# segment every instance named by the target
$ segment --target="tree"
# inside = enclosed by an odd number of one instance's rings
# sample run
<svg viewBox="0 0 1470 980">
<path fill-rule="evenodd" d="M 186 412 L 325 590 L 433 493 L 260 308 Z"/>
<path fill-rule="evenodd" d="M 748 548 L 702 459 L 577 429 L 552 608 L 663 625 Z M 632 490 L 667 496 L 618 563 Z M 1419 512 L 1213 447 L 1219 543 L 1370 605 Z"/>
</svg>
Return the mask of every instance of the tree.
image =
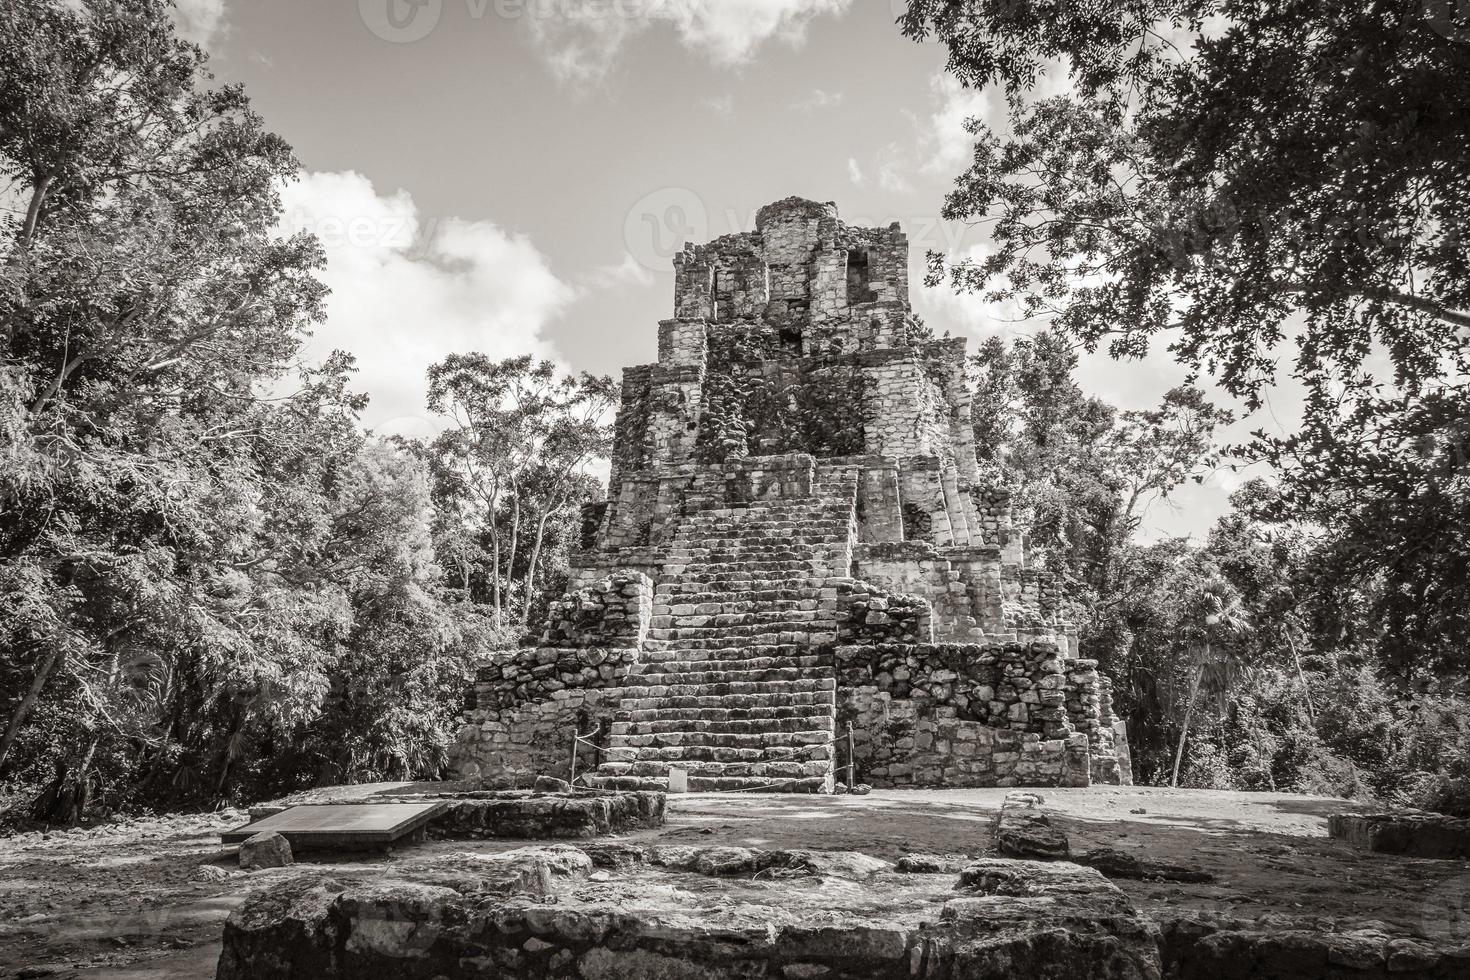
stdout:
<svg viewBox="0 0 1470 980">
<path fill-rule="evenodd" d="M 984 259 L 955 262 L 931 254 L 931 279 L 1009 301 L 1092 349 L 1105 343 L 1114 357 L 1138 357 L 1162 337 L 1182 363 L 1208 371 L 1253 408 L 1280 370 L 1289 370 L 1307 391 L 1303 428 L 1283 438 L 1257 433 L 1244 452 L 1279 469 L 1282 513 L 1333 528 L 1339 537 L 1334 568 L 1342 587 L 1371 594 L 1394 639 L 1384 650 L 1397 663 L 1463 668 L 1470 645 L 1467 502 L 1459 480 L 1470 408 L 1464 388 L 1470 332 L 1470 162 L 1461 150 L 1470 135 L 1470 27 L 1465 6 L 1439 0 L 1378 0 L 1348 5 L 1321 0 L 1153 0 L 1066 4 L 1043 0 L 913 0 L 901 21 L 906 35 L 944 41 L 951 73 L 965 85 L 1003 90 L 1010 113 L 1004 130 L 974 120 L 975 158 L 945 201 L 946 218 L 990 222 L 994 248 Z M 1031 91 L 1041 71 L 1066 79 L 1062 93 L 1041 98 Z"/>
<path fill-rule="evenodd" d="M 1194 671 L 1174 759 L 1170 785 L 1177 787 L 1181 762 L 1195 707 L 1201 688 L 1207 684 L 1221 690 L 1229 686 L 1231 676 L 1239 664 L 1232 651 L 1232 644 L 1247 628 L 1248 616 L 1233 588 L 1222 579 L 1215 578 L 1206 583 L 1194 600 L 1189 618 L 1182 624 L 1187 633 L 1186 643 L 1194 654 Z"/>
<path fill-rule="evenodd" d="M 522 504 L 529 504 L 536 511 L 530 562 L 522 577 L 522 605 L 517 619 L 523 627 L 528 619 L 541 547 L 549 517 L 569 504 L 584 467 L 610 450 L 612 434 L 605 420 L 617 401 L 618 387 L 609 379 L 587 375 L 558 377 L 553 363 L 523 355 L 496 362 L 480 354 L 451 355 L 429 369 L 429 409 L 449 417 L 453 425 L 434 440 L 429 450 L 439 477 L 440 496 L 459 517 L 459 529 L 445 533 L 461 556 L 468 558 L 474 533 L 466 530 L 483 520 L 488 541 L 492 607 L 496 626 L 503 625 L 519 556 Z M 502 528 L 509 533 L 503 547 Z"/>
<path fill-rule="evenodd" d="M 519 483 L 535 454 L 540 429 L 551 406 L 555 367 L 551 362 L 523 355 L 496 362 L 480 354 L 450 355 L 429 369 L 428 408 L 451 419 L 454 425 L 435 439 L 430 449 L 453 488 L 450 494 L 462 503 L 472 500 L 487 522 L 491 548 L 490 572 L 494 625 L 502 625 L 509 578 L 504 572 L 505 564 L 514 565 L 519 540 Z M 502 561 L 499 508 L 507 500 L 511 506 L 509 553 Z"/>
<path fill-rule="evenodd" d="M 1054 313 L 1058 327 L 1092 342 L 1111 335 L 1117 352 L 1135 355 L 1160 332 L 1179 331 L 1174 348 L 1187 362 L 1214 364 L 1231 392 L 1254 393 L 1270 376 L 1289 313 L 1302 318 L 1296 369 L 1353 374 L 1376 344 L 1391 357 L 1397 380 L 1411 385 L 1443 376 L 1442 354 L 1461 369 L 1470 319 L 1470 261 L 1462 231 L 1470 217 L 1470 164 L 1460 150 L 1470 132 L 1470 43 L 1431 18 L 1420 0 L 1377 0 L 1357 5 L 1301 0 L 1284 5 L 1253 0 L 1166 0 L 1063 5 L 1046 0 L 915 0 L 901 21 L 911 38 L 937 37 L 949 48 L 949 71 L 968 86 L 1001 85 L 1009 96 L 1013 131 L 1007 139 L 977 121 L 975 161 L 946 200 L 946 218 L 995 220 L 993 256 L 949 268 L 957 284 L 1021 299 L 1029 311 Z M 1025 95 L 1041 71 L 1065 73 L 1072 87 L 1066 95 L 1032 100 Z"/>
<path fill-rule="evenodd" d="M 445 602 L 429 539 L 430 504 L 423 460 L 361 434 L 357 416 L 366 400 L 350 391 L 351 358 L 338 352 L 317 366 L 298 364 L 307 328 L 322 315 L 321 251 L 311 236 L 279 237 L 279 185 L 298 173 L 289 146 L 267 131 L 239 87 L 210 88 L 203 52 L 173 36 L 170 5 L 162 0 L 20 0 L 0 10 L 0 171 L 20 190 L 26 209 L 4 223 L 0 282 L 0 773 L 40 789 L 30 809 L 38 819 L 71 821 L 118 804 L 211 803 L 247 787 L 266 790 L 309 775 L 436 774 L 461 679 L 484 631 L 476 610 Z"/>
<path fill-rule="evenodd" d="M 0 535 L 0 639 L 11 664 L 31 663 L 25 697 L 8 707 L 0 761 L 4 765 L 27 718 L 59 675 L 80 698 L 86 727 L 128 728 L 110 705 L 130 649 L 179 642 L 216 610 L 210 572 L 236 559 L 241 529 L 252 526 L 249 471 L 260 447 L 273 443 L 272 415 L 315 411 L 330 418 L 327 386 L 308 389 L 268 409 L 256 387 L 284 374 L 325 292 L 312 275 L 321 253 L 306 236 L 282 241 L 270 234 L 280 210 L 275 185 L 297 171 L 289 147 L 266 131 L 239 88 L 204 89 L 203 52 L 174 38 L 166 4 L 136 0 L 66 4 L 23 0 L 0 11 L 0 171 L 23 187 L 27 210 L 4 229 L 10 245 L 0 273 L 0 385 L 4 416 L 0 495 L 7 517 Z M 93 752 L 80 756 L 78 778 L 84 782 Z"/>
<path fill-rule="evenodd" d="M 585 485 L 583 478 L 586 467 L 597 459 L 609 457 L 612 446 L 612 430 L 607 420 L 618 404 L 620 388 L 609 378 L 584 373 L 575 378 L 566 378 L 560 386 L 540 441 L 533 478 L 527 481 L 535 502 L 536 526 L 524 593 L 520 622 L 524 628 L 529 620 L 541 552 L 548 522 L 554 514 L 565 511 Z"/>
<path fill-rule="evenodd" d="M 1043 548 L 1052 569 L 1067 578 L 1090 617 L 1082 642 L 1106 662 L 1119 653 L 1127 638 L 1110 618 L 1120 599 L 1121 565 L 1151 503 L 1166 498 L 1183 483 L 1202 481 L 1221 459 L 1213 434 L 1232 417 L 1211 404 L 1196 388 L 1186 385 L 1168 391 L 1154 409 L 1121 411 L 1083 392 L 1075 378 L 1078 355 L 1059 335 L 1045 330 L 1032 337 L 1018 339 L 1008 346 L 996 337 L 986 342 L 973 359 L 975 438 L 985 480 L 1012 488 L 1015 505 L 1024 514 L 1034 542 Z"/>
</svg>

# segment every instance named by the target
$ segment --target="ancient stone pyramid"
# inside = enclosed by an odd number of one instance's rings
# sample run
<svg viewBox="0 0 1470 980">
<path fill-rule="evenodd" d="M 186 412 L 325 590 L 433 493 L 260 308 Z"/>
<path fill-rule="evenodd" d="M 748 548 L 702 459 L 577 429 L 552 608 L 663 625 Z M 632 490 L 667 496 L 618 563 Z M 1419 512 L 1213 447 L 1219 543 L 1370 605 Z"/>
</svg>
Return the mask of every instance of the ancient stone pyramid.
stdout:
<svg viewBox="0 0 1470 980">
<path fill-rule="evenodd" d="M 553 603 L 539 645 L 482 671 L 456 758 L 481 773 L 548 771 L 563 759 L 573 728 L 599 746 L 589 784 L 614 788 L 662 788 L 672 769 L 684 770 L 690 789 L 830 790 L 837 758 L 847 765 L 846 722 L 858 728 L 860 775 L 882 785 L 1057 784 L 1119 778 L 1106 681 L 1089 661 L 1076 661 L 1064 603 L 1050 576 L 1033 566 L 1003 490 L 979 486 L 962 339 L 936 339 L 910 311 L 907 242 L 899 226 L 860 229 L 840 222 L 833 206 L 792 197 L 759 209 L 755 230 L 685 247 L 675 258 L 675 316 L 660 323 L 658 363 L 625 369 L 608 501 L 588 508 L 568 594 Z"/>
</svg>

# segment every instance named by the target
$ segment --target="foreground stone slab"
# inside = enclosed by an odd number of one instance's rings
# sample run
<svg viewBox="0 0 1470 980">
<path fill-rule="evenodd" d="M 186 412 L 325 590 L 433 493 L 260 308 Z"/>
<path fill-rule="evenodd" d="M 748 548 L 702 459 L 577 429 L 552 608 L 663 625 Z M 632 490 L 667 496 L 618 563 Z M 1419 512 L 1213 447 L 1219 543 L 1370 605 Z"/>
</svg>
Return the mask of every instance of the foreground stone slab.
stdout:
<svg viewBox="0 0 1470 980">
<path fill-rule="evenodd" d="M 590 838 L 642 828 L 656 828 L 664 825 L 666 796 L 659 792 L 641 791 L 594 796 L 580 795 L 528 795 L 523 793 L 473 794 L 448 800 L 444 812 L 434 823 L 434 831 L 446 836 L 527 839 L 573 839 Z"/>
<path fill-rule="evenodd" d="M 1050 819 L 1038 809 L 1043 800 L 1039 795 L 1031 793 L 1009 793 L 1003 802 L 997 818 L 994 841 L 996 850 L 1006 857 L 1021 859 L 1057 860 L 1068 858 L 1070 848 L 1068 839 L 1064 833 L 1052 826 Z"/>
<path fill-rule="evenodd" d="M 1327 932 L 1283 924 L 1230 921 L 1205 921 L 1199 918 L 1183 917 L 1162 923 L 1161 950 L 1167 977 L 1182 980 L 1424 980 L 1460 980 L 1470 975 L 1470 945 L 1452 946 L 1401 936 L 1391 936 L 1373 929 Z"/>
<path fill-rule="evenodd" d="M 434 806 L 429 832 L 437 837 L 458 838 L 557 839 L 585 839 L 638 829 L 662 827 L 665 822 L 665 793 L 646 791 L 594 795 L 583 793 L 541 793 L 530 791 L 469 791 L 456 793 L 388 795 L 373 797 L 373 805 L 408 806 Z"/>
<path fill-rule="evenodd" d="M 1000 980 L 1443 980 L 1470 976 L 1470 949 L 1363 929 L 1336 932 L 1329 926 L 1179 916 L 1158 924 L 1137 912 L 1125 894 L 1096 870 L 1065 861 L 975 860 L 958 877 L 896 872 L 860 854 L 689 846 L 640 848 L 633 845 L 535 846 L 483 856 L 468 873 L 462 866 L 412 881 L 348 879 L 288 882 L 254 895 L 226 924 L 218 980 L 300 980 L 515 978 L 770 978 Z"/>
<path fill-rule="evenodd" d="M 1334 814 L 1328 818 L 1329 835 L 1375 852 L 1410 856 L 1447 859 L 1470 858 L 1470 820 L 1429 813 L 1402 812 L 1369 814 Z"/>
<path fill-rule="evenodd" d="M 1160 976 L 1156 930 L 1098 873 L 1071 865 L 995 862 L 974 874 L 960 892 L 931 875 L 893 874 L 883 862 L 858 854 L 689 847 L 652 849 L 629 871 L 585 873 L 594 862 L 569 860 L 563 848 L 524 848 L 491 861 L 503 874 L 490 889 L 454 880 L 294 883 L 255 896 L 228 921 L 218 976 L 222 980 L 374 978 L 579 977 L 589 980 L 621 978 L 879 978 L 1046 977 L 1056 980 L 1154 980 Z M 676 861 L 698 870 L 677 872 L 658 860 Z M 745 877 L 724 877 L 737 865 Z"/>
<path fill-rule="evenodd" d="M 343 804 L 311 804 L 291 807 L 220 835 L 223 843 L 241 843 L 257 835 L 271 833 L 279 834 L 295 848 L 366 848 L 386 846 L 414 834 L 444 811 L 445 805 L 440 801 L 418 802 L 384 802 L 374 801 Z"/>
</svg>

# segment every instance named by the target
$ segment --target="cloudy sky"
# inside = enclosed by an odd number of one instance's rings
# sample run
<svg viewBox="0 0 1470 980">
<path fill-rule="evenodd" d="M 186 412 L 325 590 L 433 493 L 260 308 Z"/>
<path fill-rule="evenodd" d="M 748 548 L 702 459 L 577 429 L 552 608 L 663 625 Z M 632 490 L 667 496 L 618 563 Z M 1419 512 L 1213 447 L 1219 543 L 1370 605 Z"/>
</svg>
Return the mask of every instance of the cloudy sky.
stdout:
<svg viewBox="0 0 1470 980">
<path fill-rule="evenodd" d="M 758 206 L 791 194 L 837 203 L 845 221 L 867 225 L 902 221 L 913 244 L 914 283 L 927 248 L 957 253 L 984 246 L 978 230 L 937 220 L 943 194 L 969 155 L 963 120 L 976 114 L 998 119 L 996 100 L 958 89 L 942 74 L 943 48 L 907 41 L 893 25 L 901 0 L 255 0 L 178 0 L 184 28 L 211 49 L 218 79 L 243 82 L 270 126 L 295 146 L 305 174 L 285 192 L 289 226 L 316 231 L 329 253 L 330 321 L 315 337 L 320 354 L 339 347 L 358 355 L 361 385 L 373 398 L 364 421 L 381 431 L 430 432 L 422 401 L 426 366 L 451 351 L 542 352 L 575 369 L 606 373 L 655 359 L 656 321 L 671 310 L 670 254 L 683 242 L 751 228 Z M 1146 408 L 1184 375 L 1165 355 L 1121 365 L 1099 356 L 1085 362 L 1082 378 L 1090 390 L 1126 408 Z M 1147 535 L 1204 533 L 1241 477 L 1227 472 L 1149 509 Z M 1001 321 L 977 299 L 916 287 L 913 305 L 933 328 L 976 337 L 1027 329 Z M 1269 409 L 1235 428 L 1278 427 Z"/>
</svg>

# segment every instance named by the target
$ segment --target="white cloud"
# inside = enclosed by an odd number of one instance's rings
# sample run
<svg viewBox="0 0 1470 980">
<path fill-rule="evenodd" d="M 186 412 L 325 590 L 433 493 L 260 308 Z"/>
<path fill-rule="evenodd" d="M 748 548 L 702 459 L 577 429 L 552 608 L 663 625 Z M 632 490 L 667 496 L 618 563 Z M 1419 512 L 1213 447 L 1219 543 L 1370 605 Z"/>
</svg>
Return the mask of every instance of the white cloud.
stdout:
<svg viewBox="0 0 1470 980">
<path fill-rule="evenodd" d="M 736 66 L 750 61 L 759 47 L 773 39 L 797 48 L 804 42 L 809 23 L 821 15 L 844 15 L 853 0 L 638 0 L 629 3 L 549 4 L 528 6 L 529 34 L 558 80 L 581 85 L 599 80 L 609 72 L 630 38 L 657 25 L 672 27 L 683 46 L 704 55 L 720 67 Z"/>
<path fill-rule="evenodd" d="M 206 48 L 225 30 L 225 0 L 176 0 L 174 18 L 181 36 Z"/>
<path fill-rule="evenodd" d="M 1018 309 L 1013 303 L 992 303 L 978 293 L 956 293 L 945 281 L 934 288 L 921 287 L 913 291 L 912 299 L 917 310 L 931 326 L 946 329 L 954 327 L 975 336 L 986 337 L 996 334 L 1009 336 L 1034 331 L 1035 325 L 1017 323 Z M 949 262 L 971 261 L 980 262 L 993 252 L 993 247 L 987 242 L 968 245 L 947 251 Z M 910 282 L 921 284 L 927 271 L 926 249 L 910 248 Z"/>
<path fill-rule="evenodd" d="M 426 226 L 407 191 L 381 195 L 360 173 L 309 173 L 283 189 L 284 231 L 311 230 L 321 239 L 329 262 L 321 277 L 333 291 L 327 302 L 328 321 L 318 326 L 308 352 L 317 359 L 337 348 L 357 356 L 356 387 L 372 396 L 363 424 L 380 431 L 424 435 L 437 429 L 424 406 L 427 367 L 451 352 L 481 351 L 496 359 L 523 353 L 553 356 L 543 329 L 575 299 L 578 291 L 554 275 L 545 258 L 528 239 L 486 221 L 447 220 Z"/>
<path fill-rule="evenodd" d="M 913 187 L 907 175 L 912 169 L 904 149 L 899 143 L 889 143 L 879 151 L 876 163 L 878 185 L 884 190 L 893 193 L 910 193 Z"/>
<path fill-rule="evenodd" d="M 855 158 L 849 158 L 847 162 L 848 173 L 851 181 L 855 186 L 862 186 L 865 178 L 861 167 Z"/>
<path fill-rule="evenodd" d="M 626 254 L 620 264 L 598 266 L 582 277 L 581 281 L 584 286 L 597 290 L 612 290 L 627 286 L 646 286 L 654 283 L 654 277 L 650 271 L 631 254 Z"/>
<path fill-rule="evenodd" d="M 829 92 L 821 88 L 814 88 L 810 93 L 794 101 L 791 105 L 794 110 L 805 112 L 814 112 L 824 109 L 839 106 L 843 101 L 843 94 L 839 92 Z"/>
<path fill-rule="evenodd" d="M 926 173 L 952 177 L 961 172 L 972 157 L 975 138 L 965 127 L 971 118 L 980 117 L 994 128 L 1004 123 L 1005 104 L 1003 96 L 995 86 L 983 91 L 964 88 L 951 74 L 941 72 L 931 80 L 931 92 L 937 104 L 927 122 L 919 143 L 919 167 Z"/>
<path fill-rule="evenodd" d="M 970 120 L 978 118 L 993 131 L 1003 135 L 1008 129 L 1007 106 L 1002 88 L 993 85 L 981 90 L 965 88 L 949 73 L 940 70 L 930 81 L 931 109 L 927 117 L 914 120 L 919 131 L 911 156 L 902 162 L 903 169 L 948 179 L 962 173 L 971 163 L 976 137 L 967 128 Z M 1048 98 L 1070 90 L 1071 84 L 1063 64 L 1053 61 L 1045 64 L 1035 87 L 1028 94 L 1029 99 Z"/>
</svg>

